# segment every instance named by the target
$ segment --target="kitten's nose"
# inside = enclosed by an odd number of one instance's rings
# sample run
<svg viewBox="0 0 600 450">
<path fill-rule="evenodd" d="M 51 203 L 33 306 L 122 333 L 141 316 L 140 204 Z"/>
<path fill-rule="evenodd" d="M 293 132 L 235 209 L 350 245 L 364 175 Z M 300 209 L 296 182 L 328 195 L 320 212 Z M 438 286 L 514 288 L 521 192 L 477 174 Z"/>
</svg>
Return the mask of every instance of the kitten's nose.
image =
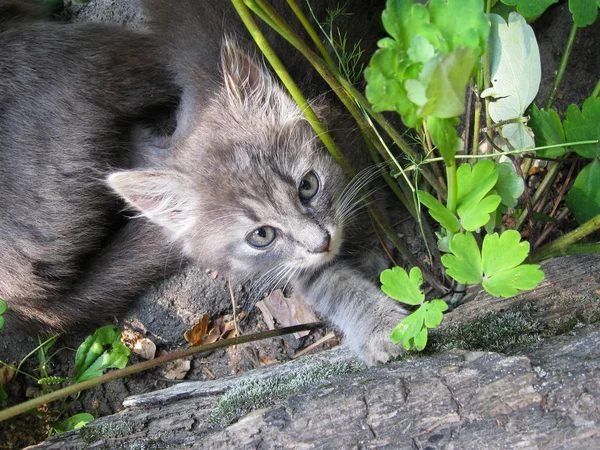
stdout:
<svg viewBox="0 0 600 450">
<path fill-rule="evenodd" d="M 320 253 L 328 251 L 329 249 L 331 239 L 329 234 L 326 234 L 325 238 L 323 242 L 315 251 L 315 253 Z"/>
</svg>

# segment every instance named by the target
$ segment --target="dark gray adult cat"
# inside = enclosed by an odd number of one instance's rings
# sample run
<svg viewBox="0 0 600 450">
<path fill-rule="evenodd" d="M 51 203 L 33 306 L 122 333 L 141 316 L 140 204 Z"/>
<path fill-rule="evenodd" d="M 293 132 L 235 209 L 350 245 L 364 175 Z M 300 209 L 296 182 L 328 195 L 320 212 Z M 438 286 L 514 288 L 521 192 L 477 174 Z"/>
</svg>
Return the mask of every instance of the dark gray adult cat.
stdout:
<svg viewBox="0 0 600 450">
<path fill-rule="evenodd" d="M 171 2 L 146 2 L 158 34 L 163 37 L 172 56 L 170 65 L 182 94 L 177 114 L 177 123 L 168 158 L 152 169 L 127 170 L 144 157 L 131 152 L 131 136 L 118 127 L 120 119 L 134 120 L 151 104 L 168 102 L 175 89 L 156 81 L 170 79 L 152 62 L 153 46 L 135 34 L 107 28 L 86 28 L 115 41 L 98 46 L 101 55 L 89 58 L 91 39 L 71 43 L 80 46 L 77 52 L 66 44 L 56 45 L 51 58 L 34 54 L 53 34 L 70 28 L 61 26 L 44 34 L 50 23 L 26 20 L 0 29 L 0 86 L 9 108 L 0 113 L 0 144 L 9 150 L 0 155 L 1 187 L 10 194 L 0 202 L 2 242 L 0 246 L 0 293 L 25 320 L 42 321 L 53 327 L 65 327 L 114 314 L 126 298 L 163 273 L 180 254 L 242 280 L 253 279 L 265 287 L 288 282 L 345 333 L 347 344 L 368 363 L 383 361 L 401 350 L 390 343 L 388 333 L 407 313 L 364 276 L 363 261 L 352 238 L 365 231 L 349 223 L 354 209 L 357 182 L 348 186 L 341 169 L 325 151 L 296 104 L 259 62 L 247 55 L 251 48 L 227 1 L 183 1 Z M 107 184 L 145 217 L 132 220 L 107 242 L 118 204 L 100 182 L 108 172 Z M 342 117 L 321 99 L 311 103 L 351 151 L 355 145 Z M 109 54 L 118 58 L 148 58 L 137 65 L 121 60 L 107 68 L 97 63 Z M 55 57 L 72 63 L 56 80 L 49 77 L 58 70 Z M 18 73 L 7 72 L 9 49 Z M 28 50 L 17 43 L 31 36 Z M 144 65 L 159 73 L 135 71 Z"/>
</svg>

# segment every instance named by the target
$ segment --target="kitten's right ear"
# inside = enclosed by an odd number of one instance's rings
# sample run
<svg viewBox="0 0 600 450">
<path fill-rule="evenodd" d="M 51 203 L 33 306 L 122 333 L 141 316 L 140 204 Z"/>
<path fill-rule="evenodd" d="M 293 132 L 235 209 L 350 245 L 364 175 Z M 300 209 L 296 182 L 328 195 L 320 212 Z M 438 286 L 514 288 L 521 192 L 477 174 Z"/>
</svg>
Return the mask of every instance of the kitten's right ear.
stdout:
<svg viewBox="0 0 600 450">
<path fill-rule="evenodd" d="M 266 68 L 253 58 L 247 55 L 238 45 L 235 39 L 227 38 L 223 41 L 221 52 L 221 61 L 226 91 L 229 98 L 244 102 L 251 98 L 256 102 L 263 102 L 267 100 L 272 92 L 276 82 L 273 77 Z"/>
<path fill-rule="evenodd" d="M 173 173 L 160 171 L 125 171 L 113 173 L 107 177 L 107 184 L 129 204 L 139 211 L 147 218 L 170 231 L 176 237 L 182 234 L 196 222 L 192 210 L 192 206 L 189 197 L 185 195 L 186 190 L 184 181 L 181 176 Z"/>
</svg>

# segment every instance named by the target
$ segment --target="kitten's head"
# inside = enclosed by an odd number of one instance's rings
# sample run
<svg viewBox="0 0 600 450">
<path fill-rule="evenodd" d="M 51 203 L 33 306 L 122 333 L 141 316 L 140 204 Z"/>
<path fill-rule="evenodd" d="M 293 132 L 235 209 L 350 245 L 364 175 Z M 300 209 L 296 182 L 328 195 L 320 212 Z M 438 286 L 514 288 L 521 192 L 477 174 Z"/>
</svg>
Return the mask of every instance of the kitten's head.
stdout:
<svg viewBox="0 0 600 450">
<path fill-rule="evenodd" d="M 210 267 L 231 273 L 239 278 L 261 278 L 265 286 L 305 271 L 310 272 L 333 260 L 339 252 L 343 237 L 343 226 L 346 215 L 340 197 L 348 183 L 341 168 L 326 151 L 296 104 L 261 65 L 245 55 L 232 42 L 225 42 L 222 52 L 223 83 L 210 105 L 195 105 L 196 113 L 186 121 L 190 131 L 174 143 L 168 169 L 157 171 L 130 171 L 114 173 L 108 177 L 108 184 L 131 205 L 152 221 L 162 226 L 170 237 L 180 242 L 186 254 Z"/>
</svg>

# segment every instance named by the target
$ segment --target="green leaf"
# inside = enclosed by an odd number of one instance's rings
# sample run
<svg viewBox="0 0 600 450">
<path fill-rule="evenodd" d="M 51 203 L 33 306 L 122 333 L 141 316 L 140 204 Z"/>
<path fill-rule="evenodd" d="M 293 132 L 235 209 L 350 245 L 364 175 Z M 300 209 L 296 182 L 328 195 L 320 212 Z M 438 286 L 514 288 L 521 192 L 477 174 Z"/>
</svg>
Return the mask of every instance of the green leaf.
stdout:
<svg viewBox="0 0 600 450">
<path fill-rule="evenodd" d="M 486 291 L 492 295 L 508 298 L 517 295 L 519 290 L 527 290 L 535 288 L 544 278 L 544 273 L 539 269 L 540 265 L 520 265 L 520 266 L 500 272 L 490 278 L 483 281 L 482 285 Z"/>
<path fill-rule="evenodd" d="M 390 336 L 390 338 L 394 344 L 403 343 L 403 348 L 406 350 L 410 350 L 414 344 L 411 342 L 421 331 L 423 327 L 425 312 L 422 305 L 419 308 L 404 319 L 394 328 Z"/>
<path fill-rule="evenodd" d="M 496 162 L 495 166 L 498 172 L 498 178 L 494 189 L 501 198 L 501 203 L 508 207 L 515 207 L 524 190 L 524 181 L 517 173 L 512 162 L 506 162 L 500 163 Z"/>
<path fill-rule="evenodd" d="M 485 225 L 490 220 L 490 214 L 497 208 L 502 198 L 491 191 L 496 184 L 498 179 L 498 171 L 493 161 L 484 160 L 478 162 L 472 167 L 468 164 L 462 164 L 457 170 L 458 197 L 457 212 L 460 218 L 461 225 L 468 231 L 473 231 Z"/>
<path fill-rule="evenodd" d="M 58 424 L 53 427 L 56 432 L 60 433 L 80 428 L 93 420 L 94 420 L 94 416 L 88 413 L 79 413 L 68 418 L 62 421 Z"/>
<path fill-rule="evenodd" d="M 411 305 L 419 305 L 424 302 L 425 296 L 421 288 L 423 281 L 422 273 L 418 267 L 413 267 L 410 272 L 410 277 L 402 267 L 397 266 L 390 269 L 384 270 L 379 277 L 382 284 L 382 290 L 390 297 L 401 302 Z"/>
<path fill-rule="evenodd" d="M 599 0 L 569 0 L 569 9 L 572 14 L 574 23 L 580 27 L 585 27 L 594 23 L 597 17 L 600 4 Z"/>
<path fill-rule="evenodd" d="M 515 267 L 523 262 L 528 255 L 530 247 L 528 241 L 520 242 L 521 238 L 520 234 L 514 230 L 506 230 L 500 237 L 496 232 L 490 235 L 486 235 L 483 242 L 482 249 L 483 270 L 488 278 L 506 269 Z"/>
<path fill-rule="evenodd" d="M 485 276 L 482 284 L 485 290 L 495 296 L 510 297 L 516 295 L 518 290 L 533 289 L 544 277 L 543 271 L 539 270 L 539 265 L 520 265 L 529 254 L 529 242 L 520 242 L 521 236 L 516 230 L 508 230 L 499 235 L 495 233 L 485 236 L 482 247 L 482 259 Z"/>
<path fill-rule="evenodd" d="M 8 395 L 1 384 L 0 385 L 0 404 L 2 404 L 8 399 Z"/>
<path fill-rule="evenodd" d="M 443 119 L 431 116 L 427 118 L 427 125 L 432 141 L 438 148 L 446 164 L 450 164 L 454 159 L 456 152 L 462 149 L 462 141 L 458 137 L 456 126 L 458 123 L 458 119 Z"/>
<path fill-rule="evenodd" d="M 590 164 L 583 168 L 576 178 L 567 198 L 566 203 L 569 208 L 573 213 L 577 222 L 581 225 L 590 220 L 600 213 L 600 160 L 594 159 Z"/>
<path fill-rule="evenodd" d="M 489 25 L 486 16 L 483 12 L 483 4 L 481 0 L 431 0 L 430 7 L 431 22 L 440 30 L 444 40 L 450 44 L 449 50 L 454 50 L 460 47 L 467 47 L 472 49 L 476 57 L 481 56 L 485 51 L 487 47 L 487 39 L 489 31 Z"/>
<path fill-rule="evenodd" d="M 418 111 L 419 117 L 425 117 L 432 116 L 440 118 L 452 118 L 460 115 L 464 112 L 465 98 L 465 91 L 471 75 L 474 66 L 477 59 L 472 49 L 468 48 L 459 48 L 454 51 L 440 58 L 427 81 L 426 97 L 427 101 Z"/>
<path fill-rule="evenodd" d="M 536 39 L 532 29 L 518 13 L 510 13 L 508 23 L 497 14 L 489 14 L 491 25 L 489 44 L 491 83 L 493 87 L 487 89 L 482 92 L 481 97 L 492 97 L 496 101 L 490 102 L 489 113 L 494 122 L 509 121 L 523 117 L 524 112 L 535 97 L 539 89 L 541 78 L 541 67 L 539 51 Z M 533 148 L 534 144 L 530 129 L 522 122 L 508 123 L 500 129 L 502 134 L 516 149 Z"/>
<path fill-rule="evenodd" d="M 446 302 L 442 300 L 436 299 L 425 303 L 426 313 L 425 311 L 424 323 L 427 328 L 434 328 L 438 326 L 441 322 L 443 318 L 443 312 L 447 310 L 448 306 Z"/>
<path fill-rule="evenodd" d="M 531 110 L 531 117 L 529 124 L 534 134 L 536 147 L 539 147 L 551 145 L 562 144 L 566 142 L 564 129 L 560 119 L 557 113 L 554 109 L 546 110 L 539 110 L 537 106 L 533 104 Z M 556 148 L 536 151 L 536 155 L 547 158 L 555 158 L 566 153 L 566 147 L 558 147 Z"/>
<path fill-rule="evenodd" d="M 4 325 L 5 321 L 5 319 L 1 316 L 6 312 L 7 308 L 7 304 L 1 298 L 0 301 L 0 329 L 2 329 Z"/>
<path fill-rule="evenodd" d="M 75 382 L 81 382 L 101 375 L 105 369 L 112 368 L 122 368 L 126 366 L 130 350 L 120 342 L 120 330 L 115 326 L 109 325 L 98 329 L 93 335 L 87 337 L 85 341 L 79 347 L 76 354 L 76 375 Z"/>
<path fill-rule="evenodd" d="M 564 128 L 567 140 L 570 142 L 574 142 L 600 139 L 600 97 L 589 97 L 584 101 L 581 112 L 577 105 L 572 104 L 567 108 L 566 117 L 564 124 Z M 600 157 L 600 143 L 573 146 L 573 150 L 583 157 L 591 158 Z"/>
<path fill-rule="evenodd" d="M 419 201 L 429 209 L 429 213 L 433 219 L 437 221 L 443 227 L 455 233 L 460 230 L 460 225 L 457 217 L 448 210 L 444 205 L 431 195 L 424 191 L 417 191 Z"/>
<path fill-rule="evenodd" d="M 449 246 L 452 253 L 443 255 L 441 259 L 444 266 L 446 267 L 448 275 L 460 283 L 469 284 L 476 284 L 481 283 L 483 270 L 482 260 L 479 248 L 475 239 L 472 233 L 458 233 L 452 239 Z"/>
<path fill-rule="evenodd" d="M 541 15 L 549 6 L 558 2 L 558 0 L 501 0 L 504 4 L 512 6 L 516 6 L 517 12 L 527 19 L 532 19 L 537 17 Z"/>
<path fill-rule="evenodd" d="M 418 351 L 422 351 L 425 347 L 427 342 L 428 332 L 428 331 L 426 327 L 422 327 L 420 331 L 412 340 L 412 346 Z"/>
</svg>

